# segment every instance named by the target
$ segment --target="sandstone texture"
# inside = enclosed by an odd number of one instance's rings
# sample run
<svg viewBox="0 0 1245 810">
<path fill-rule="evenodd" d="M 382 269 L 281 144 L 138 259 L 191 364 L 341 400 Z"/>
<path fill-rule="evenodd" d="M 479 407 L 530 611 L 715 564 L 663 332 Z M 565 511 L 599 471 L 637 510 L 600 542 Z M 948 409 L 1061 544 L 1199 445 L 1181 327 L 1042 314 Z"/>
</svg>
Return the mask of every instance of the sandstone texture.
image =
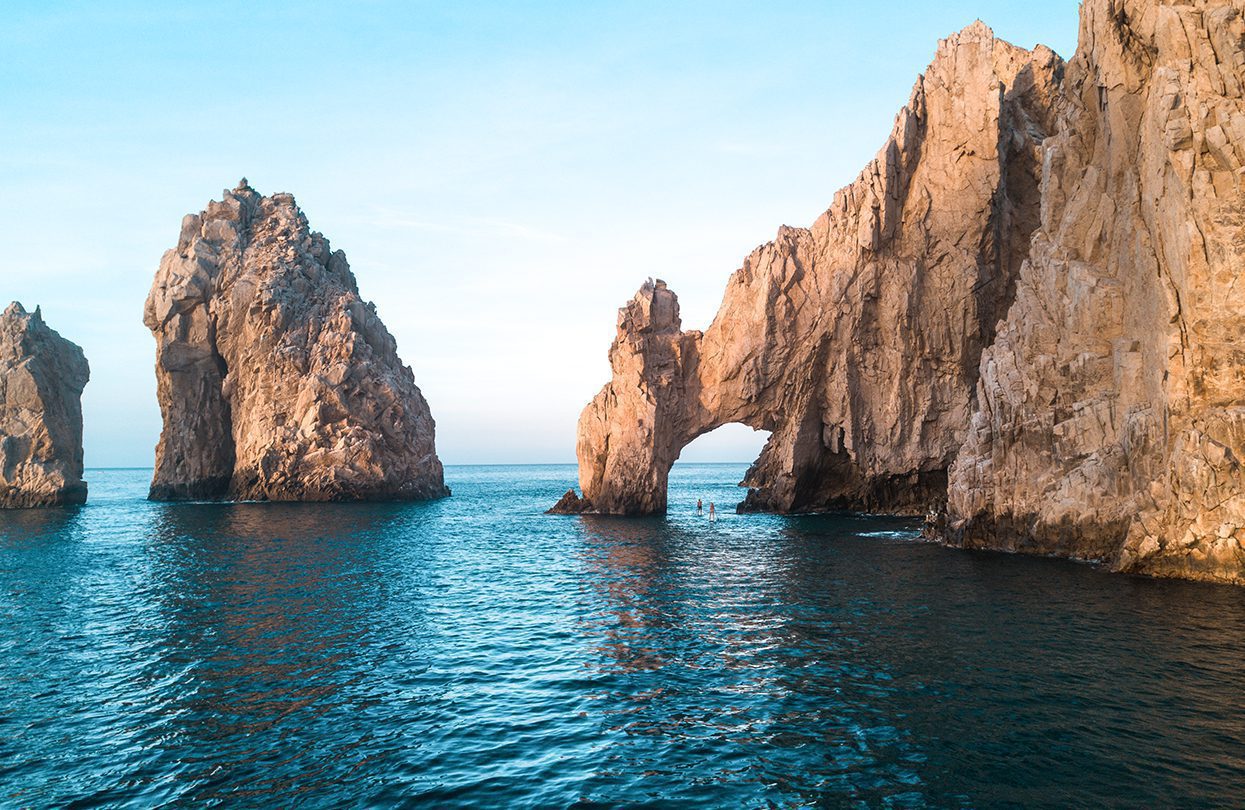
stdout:
<svg viewBox="0 0 1245 810">
<path fill-rule="evenodd" d="M 177 246 L 164 255 L 145 306 L 144 321 L 156 338 L 158 395 L 164 422 L 150 495 L 155 500 L 208 499 L 305 501 L 426 499 L 448 495 L 434 441 L 434 422 L 428 406 L 372 304 L 362 300 L 343 251 L 333 251 L 324 235 L 312 231 L 291 194 L 260 195 L 244 181 L 200 214 L 185 217 Z"/>
<path fill-rule="evenodd" d="M 996 39 L 978 22 L 940 44 L 933 62 L 917 83 L 886 144 L 856 181 L 836 194 L 832 205 L 809 229 L 782 227 L 774 241 L 755 250 L 730 280 L 720 311 L 707 332 L 682 331 L 677 298 L 664 282 L 650 280 L 619 314 L 617 338 L 610 350 L 613 379 L 586 408 L 579 421 L 577 451 L 583 495 L 592 511 L 611 514 L 652 514 L 665 512 L 667 474 L 683 447 L 700 435 L 728 422 L 773 432 L 745 482 L 752 488 L 741 508 L 786 511 L 852 509 L 923 514 L 930 500 L 945 495 L 947 470 L 964 439 L 973 408 L 980 356 L 1012 298 L 1017 274 L 1040 215 L 1041 143 L 1055 125 L 1054 109 L 1064 65 L 1050 49 L 1023 50 Z"/>
<path fill-rule="evenodd" d="M 46 325 L 38 308 L 31 314 L 15 301 L 0 316 L 0 508 L 38 507 L 85 503 L 88 488 L 83 479 L 83 428 L 81 396 L 89 377 L 89 367 L 82 350 Z"/>
<path fill-rule="evenodd" d="M 1079 51 L 1068 67 L 1058 111 L 1057 133 L 1046 142 L 1041 224 L 1019 278 L 1014 304 L 981 361 L 977 403 L 966 442 L 950 473 L 948 539 L 964 546 L 995 547 L 1103 559 L 1132 572 L 1245 582 L 1245 276 L 1245 4 L 1238 2 L 1127 0 L 1087 0 L 1082 7 Z"/>
</svg>

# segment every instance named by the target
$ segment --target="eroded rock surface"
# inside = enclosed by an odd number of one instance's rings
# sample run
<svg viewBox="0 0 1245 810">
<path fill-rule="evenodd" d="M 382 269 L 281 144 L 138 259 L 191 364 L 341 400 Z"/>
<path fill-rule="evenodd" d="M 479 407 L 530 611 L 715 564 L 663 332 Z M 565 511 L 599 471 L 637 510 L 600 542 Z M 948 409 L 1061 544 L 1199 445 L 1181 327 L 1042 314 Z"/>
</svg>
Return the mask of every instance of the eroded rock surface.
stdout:
<svg viewBox="0 0 1245 810">
<path fill-rule="evenodd" d="M 328 240 L 312 230 L 290 194 L 260 195 L 244 181 L 201 213 L 185 217 L 177 247 L 165 253 L 146 304 L 143 320 L 156 337 L 158 394 L 164 422 L 150 495 L 154 499 L 293 500 L 297 501 L 423 499 L 448 495 L 434 441 L 434 420 L 409 368 L 398 357 L 395 342 L 371 304 L 362 300 L 343 252 L 331 250 Z"/>
<path fill-rule="evenodd" d="M 983 355 L 977 407 L 966 443 L 950 474 L 950 537 L 954 543 L 1107 559 L 1123 570 L 1231 581 L 1245 580 L 1245 268 L 1245 10 L 1241 2 L 1089 0 L 1083 4 L 1079 51 L 1068 67 L 1057 133 L 1047 144 L 1041 225 L 1018 283 L 1016 299 L 994 343 Z"/>
<path fill-rule="evenodd" d="M 743 507 L 786 511 L 838 507 L 908 513 L 945 490 L 949 508 L 930 512 L 925 531 L 954 544 L 1103 559 L 1122 570 L 1245 583 L 1245 83 L 1245 7 L 1237 0 L 1085 0 L 1077 55 L 1066 69 L 1043 48 L 1030 54 L 994 41 L 977 25 L 944 44 L 880 156 L 810 230 L 784 228 L 733 276 L 720 313 L 706 334 L 681 331 L 675 297 L 660 283 L 647 285 L 622 314 L 611 358 L 615 377 L 580 418 L 579 455 L 584 493 L 601 512 L 645 513 L 663 510 L 666 470 L 688 440 L 723 422 L 736 420 L 774 433 L 746 481 L 754 487 Z"/>
<path fill-rule="evenodd" d="M 617 337 L 609 353 L 614 377 L 580 417 L 577 450 L 583 494 L 597 512 L 648 515 L 665 511 L 667 472 L 686 444 L 720 425 L 737 421 L 773 434 L 745 481 L 753 488 L 742 508 L 793 511 L 842 508 L 917 513 L 945 492 L 946 472 L 967 431 L 980 355 L 1012 298 L 1015 278 L 1039 214 L 1040 144 L 1054 124 L 1052 108 L 1064 65 L 1044 47 L 1029 52 L 998 40 L 979 22 L 940 44 L 933 63 L 917 83 L 886 144 L 857 180 L 835 196 L 832 206 L 809 229 L 783 227 L 774 241 L 755 250 L 731 278 L 719 314 L 706 332 L 682 331 L 677 298 L 662 281 L 648 282 L 620 313 Z"/>
<path fill-rule="evenodd" d="M 81 348 L 67 340 L 46 325 L 38 308 L 31 314 L 15 301 L 0 316 L 0 508 L 38 507 L 85 503 L 88 488 L 83 479 L 83 428 L 81 396 L 89 377 L 89 367 Z"/>
</svg>

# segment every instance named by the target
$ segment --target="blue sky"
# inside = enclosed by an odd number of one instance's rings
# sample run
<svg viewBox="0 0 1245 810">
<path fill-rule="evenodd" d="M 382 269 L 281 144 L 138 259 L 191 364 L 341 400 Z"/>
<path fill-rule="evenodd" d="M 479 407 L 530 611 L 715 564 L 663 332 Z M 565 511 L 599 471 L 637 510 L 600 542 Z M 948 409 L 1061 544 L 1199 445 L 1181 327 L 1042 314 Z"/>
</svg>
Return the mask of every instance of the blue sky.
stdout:
<svg viewBox="0 0 1245 810">
<path fill-rule="evenodd" d="M 1040 42 L 1069 57 L 1076 45 L 1077 3 L 958 0 L 936 3 L 789 2 L 341 3 L 65 3 L 8 1 L 0 41 L 0 235 L 7 254 L 0 273 L 0 297 L 42 306 L 49 324 L 85 348 L 93 373 L 84 397 L 87 466 L 150 466 L 160 426 L 153 374 L 154 343 L 141 322 L 142 305 L 162 253 L 175 243 L 181 220 L 245 176 L 262 193 L 293 192 L 314 227 L 346 252 L 365 297 L 374 301 L 433 408 L 445 463 L 573 461 L 576 415 L 609 376 L 607 354 L 618 308 L 649 275 L 666 279 L 680 296 L 686 329 L 708 326 L 731 271 L 781 224 L 809 225 L 876 152 L 940 39 L 980 17 L 1005 39 L 1028 47 Z M 761 439 L 736 425 L 698 440 L 684 459 L 751 460 Z"/>
</svg>

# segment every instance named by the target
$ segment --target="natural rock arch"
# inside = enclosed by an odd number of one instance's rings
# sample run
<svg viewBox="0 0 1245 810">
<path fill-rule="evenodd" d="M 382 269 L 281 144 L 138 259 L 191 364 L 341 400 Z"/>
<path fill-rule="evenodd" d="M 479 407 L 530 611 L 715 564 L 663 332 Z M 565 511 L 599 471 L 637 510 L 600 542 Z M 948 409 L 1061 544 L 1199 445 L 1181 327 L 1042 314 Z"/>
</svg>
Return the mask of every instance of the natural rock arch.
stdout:
<svg viewBox="0 0 1245 810">
<path fill-rule="evenodd" d="M 832 206 L 809 228 L 781 227 L 775 240 L 755 250 L 731 278 L 719 313 L 707 331 L 682 331 L 676 295 L 661 281 L 648 281 L 621 311 L 610 357 L 614 378 L 585 409 L 579 421 L 577 449 L 584 500 L 562 506 L 611 514 L 651 514 L 665 511 L 667 471 L 690 440 L 725 423 L 739 422 L 772 434 L 745 481 L 753 487 L 741 508 L 790 512 L 842 508 L 916 513 L 945 494 L 947 470 L 964 437 L 973 404 L 979 357 L 1014 295 L 1014 281 L 1039 218 L 1040 144 L 1053 124 L 1052 106 L 1063 71 L 1063 61 L 1045 46 L 1029 51 L 1001 42 L 980 21 L 941 43 L 933 63 L 917 83 L 887 143 L 856 181 L 836 194 Z"/>
</svg>

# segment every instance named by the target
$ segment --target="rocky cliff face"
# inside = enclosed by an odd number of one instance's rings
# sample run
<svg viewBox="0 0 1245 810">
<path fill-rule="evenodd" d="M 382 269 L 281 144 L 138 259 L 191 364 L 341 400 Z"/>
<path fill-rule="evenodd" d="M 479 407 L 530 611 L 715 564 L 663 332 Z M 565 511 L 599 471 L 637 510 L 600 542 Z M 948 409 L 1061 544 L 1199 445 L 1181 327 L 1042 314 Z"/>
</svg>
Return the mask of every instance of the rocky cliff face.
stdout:
<svg viewBox="0 0 1245 810">
<path fill-rule="evenodd" d="M 1016 275 L 1039 216 L 1040 144 L 1052 127 L 1063 62 L 1047 48 L 1026 51 L 995 39 L 979 22 L 943 42 L 897 118 L 891 138 L 857 180 L 835 196 L 832 206 L 808 229 L 783 227 L 774 241 L 755 250 L 730 280 L 720 312 L 706 332 L 682 332 L 677 299 L 662 281 L 647 283 L 620 313 L 617 337 L 609 353 L 614 378 L 582 413 L 578 435 L 580 482 L 591 509 L 610 514 L 651 514 L 665 511 L 667 473 L 685 444 L 722 424 L 740 422 L 773 434 L 745 481 L 753 488 L 743 508 L 786 511 L 840 508 L 916 512 L 945 492 L 946 472 L 966 433 L 980 356 L 1012 298 Z"/>
<path fill-rule="evenodd" d="M 16 301 L 0 315 L 0 508 L 35 507 L 85 503 L 88 485 L 82 481 L 83 463 L 81 395 L 89 378 L 88 364 L 81 349 L 44 324 L 39 308 L 30 314 Z"/>
<path fill-rule="evenodd" d="M 994 41 L 977 25 L 944 43 L 881 155 L 810 230 L 784 229 L 732 278 L 720 313 L 706 334 L 680 331 L 675 298 L 661 283 L 647 285 L 623 312 L 611 357 L 615 378 L 583 414 L 579 436 L 581 481 L 590 506 L 604 512 L 656 512 L 664 507 L 665 472 L 686 441 L 726 420 L 774 431 L 750 474 L 747 507 L 782 511 L 839 508 L 904 512 L 945 491 L 949 510 L 929 527 L 954 544 L 1103 559 L 1122 570 L 1245 583 L 1245 260 L 1245 5 L 1221 0 L 1085 0 L 1077 55 L 1066 69 L 1044 49 L 1028 53 Z"/>
<path fill-rule="evenodd" d="M 185 217 L 177 247 L 165 253 L 146 304 L 143 320 L 156 337 L 158 394 L 164 421 L 150 495 L 151 499 L 322 500 L 424 499 L 449 495 L 434 444 L 434 421 L 408 367 L 398 358 L 395 341 L 381 322 L 373 305 L 362 300 L 343 252 L 331 250 L 327 239 L 313 231 L 289 194 L 262 197 L 244 182 L 201 213 Z"/>
<path fill-rule="evenodd" d="M 1057 134 L 1046 147 L 1041 223 L 1017 286 L 1016 299 L 992 346 L 982 355 L 978 402 L 965 445 L 950 474 L 950 540 L 963 545 L 1010 548 L 1106 559 L 1125 570 L 1231 581 L 1245 581 L 1245 242 L 1245 8 L 1240 2 L 1089 0 L 1083 4 L 1079 50 L 1067 71 Z"/>
</svg>

